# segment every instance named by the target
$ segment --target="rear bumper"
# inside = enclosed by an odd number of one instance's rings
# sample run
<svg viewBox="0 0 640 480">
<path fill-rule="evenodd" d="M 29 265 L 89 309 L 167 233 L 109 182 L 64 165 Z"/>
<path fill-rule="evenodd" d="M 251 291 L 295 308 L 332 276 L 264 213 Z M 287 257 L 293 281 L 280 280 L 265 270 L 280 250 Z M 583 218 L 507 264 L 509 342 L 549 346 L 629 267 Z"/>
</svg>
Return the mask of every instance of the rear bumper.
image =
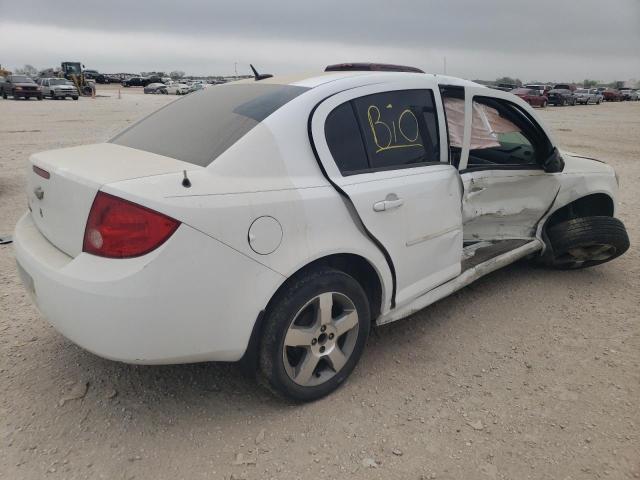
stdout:
<svg viewBox="0 0 640 480">
<path fill-rule="evenodd" d="M 15 89 L 12 95 L 15 97 L 37 97 L 42 95 L 42 91 L 15 91 Z"/>
<path fill-rule="evenodd" d="M 204 361 L 235 361 L 241 358 L 246 349 L 255 320 L 283 279 L 280 275 L 186 225 L 182 225 L 164 245 L 146 256 L 130 259 L 107 259 L 85 254 L 72 258 L 57 249 L 41 234 L 27 213 L 16 225 L 14 243 L 19 270 L 24 283 L 42 314 L 59 332 L 78 345 L 102 357 L 129 363 L 164 364 Z"/>
</svg>

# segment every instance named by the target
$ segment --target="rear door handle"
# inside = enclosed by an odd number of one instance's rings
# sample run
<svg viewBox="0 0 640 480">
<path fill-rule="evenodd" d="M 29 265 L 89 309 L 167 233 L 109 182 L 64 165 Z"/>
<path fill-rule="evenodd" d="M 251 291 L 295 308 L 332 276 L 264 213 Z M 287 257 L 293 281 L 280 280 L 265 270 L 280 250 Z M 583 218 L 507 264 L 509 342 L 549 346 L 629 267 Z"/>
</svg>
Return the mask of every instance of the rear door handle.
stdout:
<svg viewBox="0 0 640 480">
<path fill-rule="evenodd" d="M 380 212 L 385 211 L 397 208 L 403 205 L 404 201 L 403 199 L 399 198 L 394 194 L 388 194 L 385 200 L 377 202 L 373 204 L 373 211 Z"/>
</svg>

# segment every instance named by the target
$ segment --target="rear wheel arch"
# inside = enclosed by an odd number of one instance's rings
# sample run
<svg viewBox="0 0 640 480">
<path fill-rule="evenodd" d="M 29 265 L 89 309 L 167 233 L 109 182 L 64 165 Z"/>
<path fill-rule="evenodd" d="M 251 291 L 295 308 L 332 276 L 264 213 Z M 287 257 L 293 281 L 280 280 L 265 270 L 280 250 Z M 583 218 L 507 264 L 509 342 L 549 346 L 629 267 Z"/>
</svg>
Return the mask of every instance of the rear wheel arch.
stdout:
<svg viewBox="0 0 640 480">
<path fill-rule="evenodd" d="M 383 294 L 383 281 L 371 262 L 360 255 L 349 253 L 340 253 L 325 256 L 312 261 L 299 269 L 285 280 L 273 294 L 265 307 L 259 314 L 256 320 L 245 352 L 239 363 L 246 374 L 253 376 L 257 370 L 258 364 L 260 340 L 262 336 L 264 324 L 263 320 L 280 296 L 281 292 L 301 278 L 319 270 L 329 268 L 340 271 L 354 278 L 364 290 L 368 300 L 372 325 L 381 313 Z"/>
</svg>

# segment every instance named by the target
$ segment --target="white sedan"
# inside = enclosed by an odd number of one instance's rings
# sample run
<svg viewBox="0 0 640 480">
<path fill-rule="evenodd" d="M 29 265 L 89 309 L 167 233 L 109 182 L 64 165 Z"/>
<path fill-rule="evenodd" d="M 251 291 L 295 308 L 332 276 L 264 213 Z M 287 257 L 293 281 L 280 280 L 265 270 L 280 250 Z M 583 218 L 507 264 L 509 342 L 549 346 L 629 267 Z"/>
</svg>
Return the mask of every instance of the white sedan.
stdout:
<svg viewBox="0 0 640 480">
<path fill-rule="evenodd" d="M 172 82 L 166 86 L 166 90 L 168 94 L 175 95 L 184 95 L 190 92 L 190 86 L 184 83 Z"/>
<path fill-rule="evenodd" d="M 16 226 L 14 241 L 19 271 L 32 298 L 48 321 L 67 338 L 99 356 L 131 363 L 158 364 L 205 361 L 239 361 L 258 372 L 276 392 L 301 402 L 316 399 L 333 391 L 350 375 L 360 358 L 372 326 L 399 320 L 462 288 L 486 274 L 525 257 L 562 270 L 589 267 L 613 260 L 630 246 L 624 224 L 614 217 L 618 184 L 614 169 L 602 162 L 560 150 L 531 107 L 516 96 L 467 81 L 396 66 L 347 64 L 334 66 L 316 76 L 280 79 L 266 76 L 198 91 L 158 110 L 105 143 L 37 153 L 29 158 L 28 210 Z"/>
</svg>

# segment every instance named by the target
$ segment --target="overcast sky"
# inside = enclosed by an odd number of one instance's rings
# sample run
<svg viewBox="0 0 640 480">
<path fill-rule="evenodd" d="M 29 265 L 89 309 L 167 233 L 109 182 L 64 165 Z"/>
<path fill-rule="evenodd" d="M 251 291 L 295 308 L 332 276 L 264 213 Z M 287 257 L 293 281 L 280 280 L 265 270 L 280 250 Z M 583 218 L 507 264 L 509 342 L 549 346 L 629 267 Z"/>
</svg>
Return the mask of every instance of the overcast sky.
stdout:
<svg viewBox="0 0 640 480">
<path fill-rule="evenodd" d="M 29 63 L 39 68 L 59 65 L 61 61 L 82 61 L 86 66 L 104 72 L 126 72 L 183 70 L 190 74 L 233 74 L 236 61 L 239 73 L 249 73 L 248 63 L 254 63 L 262 72 L 281 73 L 322 69 L 326 64 L 349 61 L 366 61 L 409 64 L 433 73 L 442 73 L 446 56 L 448 74 L 467 78 L 494 79 L 505 74 L 527 80 L 579 80 L 590 78 L 607 81 L 640 77 L 640 0 L 528 0 L 323 0 L 308 1 L 254 0 L 227 2 L 204 0 L 110 0 L 77 2 L 69 0 L 0 0 L 0 64 L 13 68 Z"/>
</svg>

